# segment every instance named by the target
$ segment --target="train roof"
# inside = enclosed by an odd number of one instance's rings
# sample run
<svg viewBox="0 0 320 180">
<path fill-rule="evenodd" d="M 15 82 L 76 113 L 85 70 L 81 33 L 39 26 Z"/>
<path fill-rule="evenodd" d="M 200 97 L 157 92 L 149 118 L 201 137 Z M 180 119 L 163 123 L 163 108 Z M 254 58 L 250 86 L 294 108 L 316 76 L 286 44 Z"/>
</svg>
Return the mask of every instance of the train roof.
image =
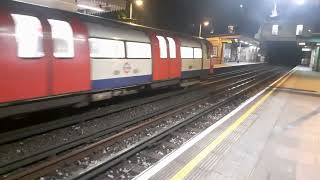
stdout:
<svg viewBox="0 0 320 180">
<path fill-rule="evenodd" d="M 5 0 L 3 1 L 1 0 L 0 4 L 7 4 L 9 7 L 18 9 L 20 13 L 20 11 L 27 11 L 32 9 L 30 8 L 39 8 L 38 10 L 42 11 L 46 11 L 43 13 L 49 13 L 51 12 L 46 10 L 49 9 L 53 11 L 62 13 L 65 15 L 69 14 L 74 16 L 75 15 L 79 17 L 80 19 L 90 23 L 101 23 L 120 27 L 123 26 L 129 28 L 127 27 L 133 28 L 139 30 L 152 31 L 169 34 L 178 36 L 186 38 L 190 38 L 200 40 L 206 40 L 205 38 L 193 36 L 188 34 L 178 32 L 150 27 L 132 23 L 124 22 L 93 15 L 90 15 L 78 12 L 72 12 L 48 7 L 29 3 L 9 0 Z M 47 9 L 43 10 L 43 8 Z"/>
</svg>

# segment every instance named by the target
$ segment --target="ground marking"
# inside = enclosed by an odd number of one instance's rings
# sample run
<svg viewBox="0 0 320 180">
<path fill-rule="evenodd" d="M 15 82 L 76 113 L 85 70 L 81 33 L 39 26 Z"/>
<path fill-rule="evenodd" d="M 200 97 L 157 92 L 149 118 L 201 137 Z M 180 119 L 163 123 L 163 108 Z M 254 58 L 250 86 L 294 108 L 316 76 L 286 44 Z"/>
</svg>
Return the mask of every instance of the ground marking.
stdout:
<svg viewBox="0 0 320 180">
<path fill-rule="evenodd" d="M 268 99 L 273 92 L 274 92 L 275 88 L 273 88 L 252 106 L 243 114 L 230 126 L 214 140 L 203 150 L 189 162 L 170 179 L 173 180 L 181 180 L 185 178 L 197 165 L 213 151 L 219 144 L 243 123 L 252 113 L 256 111 L 258 107 Z M 280 83 L 275 86 L 278 87 L 289 78 L 292 74 L 291 72 L 290 74 L 283 79 Z"/>
<path fill-rule="evenodd" d="M 150 179 L 150 178 L 161 170 L 178 157 L 183 153 L 194 145 L 222 124 L 229 120 L 231 117 L 240 111 L 253 101 L 260 96 L 267 90 L 271 88 L 285 77 L 286 77 L 294 71 L 294 69 L 289 72 L 277 80 L 260 92 L 246 101 L 237 108 L 217 122 L 211 126 L 209 127 L 204 131 L 197 135 L 193 138 L 191 139 L 179 148 L 171 153 L 167 155 L 161 160 L 153 166 L 152 166 L 141 173 L 141 174 L 134 178 L 136 180 L 143 180 Z"/>
</svg>

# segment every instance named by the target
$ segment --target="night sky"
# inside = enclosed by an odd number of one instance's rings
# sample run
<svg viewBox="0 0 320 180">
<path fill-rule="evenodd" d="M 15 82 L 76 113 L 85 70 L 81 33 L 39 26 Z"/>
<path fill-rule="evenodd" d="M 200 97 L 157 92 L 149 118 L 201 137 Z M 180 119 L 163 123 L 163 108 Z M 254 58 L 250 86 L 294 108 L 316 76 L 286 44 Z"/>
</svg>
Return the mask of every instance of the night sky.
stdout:
<svg viewBox="0 0 320 180">
<path fill-rule="evenodd" d="M 199 24 L 201 21 L 208 20 L 211 22 L 211 27 L 206 27 L 204 34 L 208 37 L 211 30 L 214 29 L 214 34 L 223 34 L 227 33 L 227 25 L 233 25 L 237 26 L 237 33 L 253 36 L 257 32 L 260 24 L 265 21 L 271 13 L 273 6 L 273 0 L 144 0 L 145 2 L 143 8 L 136 8 L 134 12 L 135 17 L 139 19 L 143 24 L 154 27 L 171 30 L 196 35 L 199 29 Z M 278 6 L 279 18 L 282 20 L 298 21 L 300 23 L 308 23 L 314 25 L 313 31 L 319 31 L 320 13 L 319 5 L 307 1 L 318 1 L 316 0 L 304 0 L 307 2 L 303 6 L 299 6 L 294 3 L 295 0 L 278 0 L 279 2 Z M 244 8 L 240 8 L 240 4 L 243 4 Z"/>
</svg>

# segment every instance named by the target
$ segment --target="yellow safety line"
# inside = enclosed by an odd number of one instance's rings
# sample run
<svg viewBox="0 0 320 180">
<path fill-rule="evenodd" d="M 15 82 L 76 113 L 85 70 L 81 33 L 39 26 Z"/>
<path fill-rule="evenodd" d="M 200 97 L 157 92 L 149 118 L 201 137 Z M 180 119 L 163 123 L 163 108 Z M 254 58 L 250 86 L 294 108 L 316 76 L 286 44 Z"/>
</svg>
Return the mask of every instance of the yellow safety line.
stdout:
<svg viewBox="0 0 320 180">
<path fill-rule="evenodd" d="M 237 129 L 239 125 L 247 119 L 250 115 L 252 113 L 274 92 L 275 88 L 271 88 L 273 89 L 270 91 L 264 96 L 248 110 L 240 117 L 230 126 L 204 149 L 196 156 L 190 161 L 176 174 L 170 179 L 173 180 L 181 180 L 185 178 L 197 165 L 213 151 L 223 140 L 235 130 Z M 288 74 L 287 75 L 280 83 L 278 83 L 276 87 L 278 87 L 288 79 L 292 74 L 295 70 Z"/>
</svg>

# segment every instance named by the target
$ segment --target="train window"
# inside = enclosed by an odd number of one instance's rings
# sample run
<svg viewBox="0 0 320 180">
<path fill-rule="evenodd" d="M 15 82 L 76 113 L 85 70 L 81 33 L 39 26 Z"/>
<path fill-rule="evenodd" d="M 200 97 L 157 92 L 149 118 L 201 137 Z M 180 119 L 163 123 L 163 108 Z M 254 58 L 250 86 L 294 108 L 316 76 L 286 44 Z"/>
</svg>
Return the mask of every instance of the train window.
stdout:
<svg viewBox="0 0 320 180">
<path fill-rule="evenodd" d="M 125 58 L 125 53 L 124 42 L 122 41 L 116 40 L 112 40 L 93 38 L 89 38 L 90 50 L 90 56 L 93 58 Z"/>
<path fill-rule="evenodd" d="M 156 36 L 159 42 L 160 52 L 160 58 L 167 58 L 167 44 L 165 38 L 161 36 Z"/>
<path fill-rule="evenodd" d="M 18 57 L 25 58 L 37 58 L 42 57 L 44 56 L 43 43 L 43 37 L 42 26 L 40 20 L 37 18 L 32 16 L 16 14 L 11 14 L 15 24 L 15 34 L 17 45 L 18 53 L 17 51 Z"/>
<path fill-rule="evenodd" d="M 176 44 L 173 38 L 167 37 L 167 39 L 169 43 L 169 52 L 170 58 L 176 58 Z"/>
<path fill-rule="evenodd" d="M 202 49 L 200 48 L 193 48 L 194 50 L 194 58 L 198 58 L 196 59 L 202 58 Z"/>
<path fill-rule="evenodd" d="M 130 42 L 126 42 L 127 57 L 130 58 L 151 58 L 151 45 L 147 43 Z"/>
<path fill-rule="evenodd" d="M 183 47 L 179 48 L 181 49 L 181 58 L 188 59 L 192 59 L 193 57 L 193 48 L 191 47 Z"/>
<path fill-rule="evenodd" d="M 74 57 L 74 46 L 73 31 L 69 23 L 64 21 L 56 20 L 52 19 L 48 19 L 48 21 L 51 27 L 52 36 L 54 49 L 54 56 L 58 58 L 70 58 Z"/>
</svg>

